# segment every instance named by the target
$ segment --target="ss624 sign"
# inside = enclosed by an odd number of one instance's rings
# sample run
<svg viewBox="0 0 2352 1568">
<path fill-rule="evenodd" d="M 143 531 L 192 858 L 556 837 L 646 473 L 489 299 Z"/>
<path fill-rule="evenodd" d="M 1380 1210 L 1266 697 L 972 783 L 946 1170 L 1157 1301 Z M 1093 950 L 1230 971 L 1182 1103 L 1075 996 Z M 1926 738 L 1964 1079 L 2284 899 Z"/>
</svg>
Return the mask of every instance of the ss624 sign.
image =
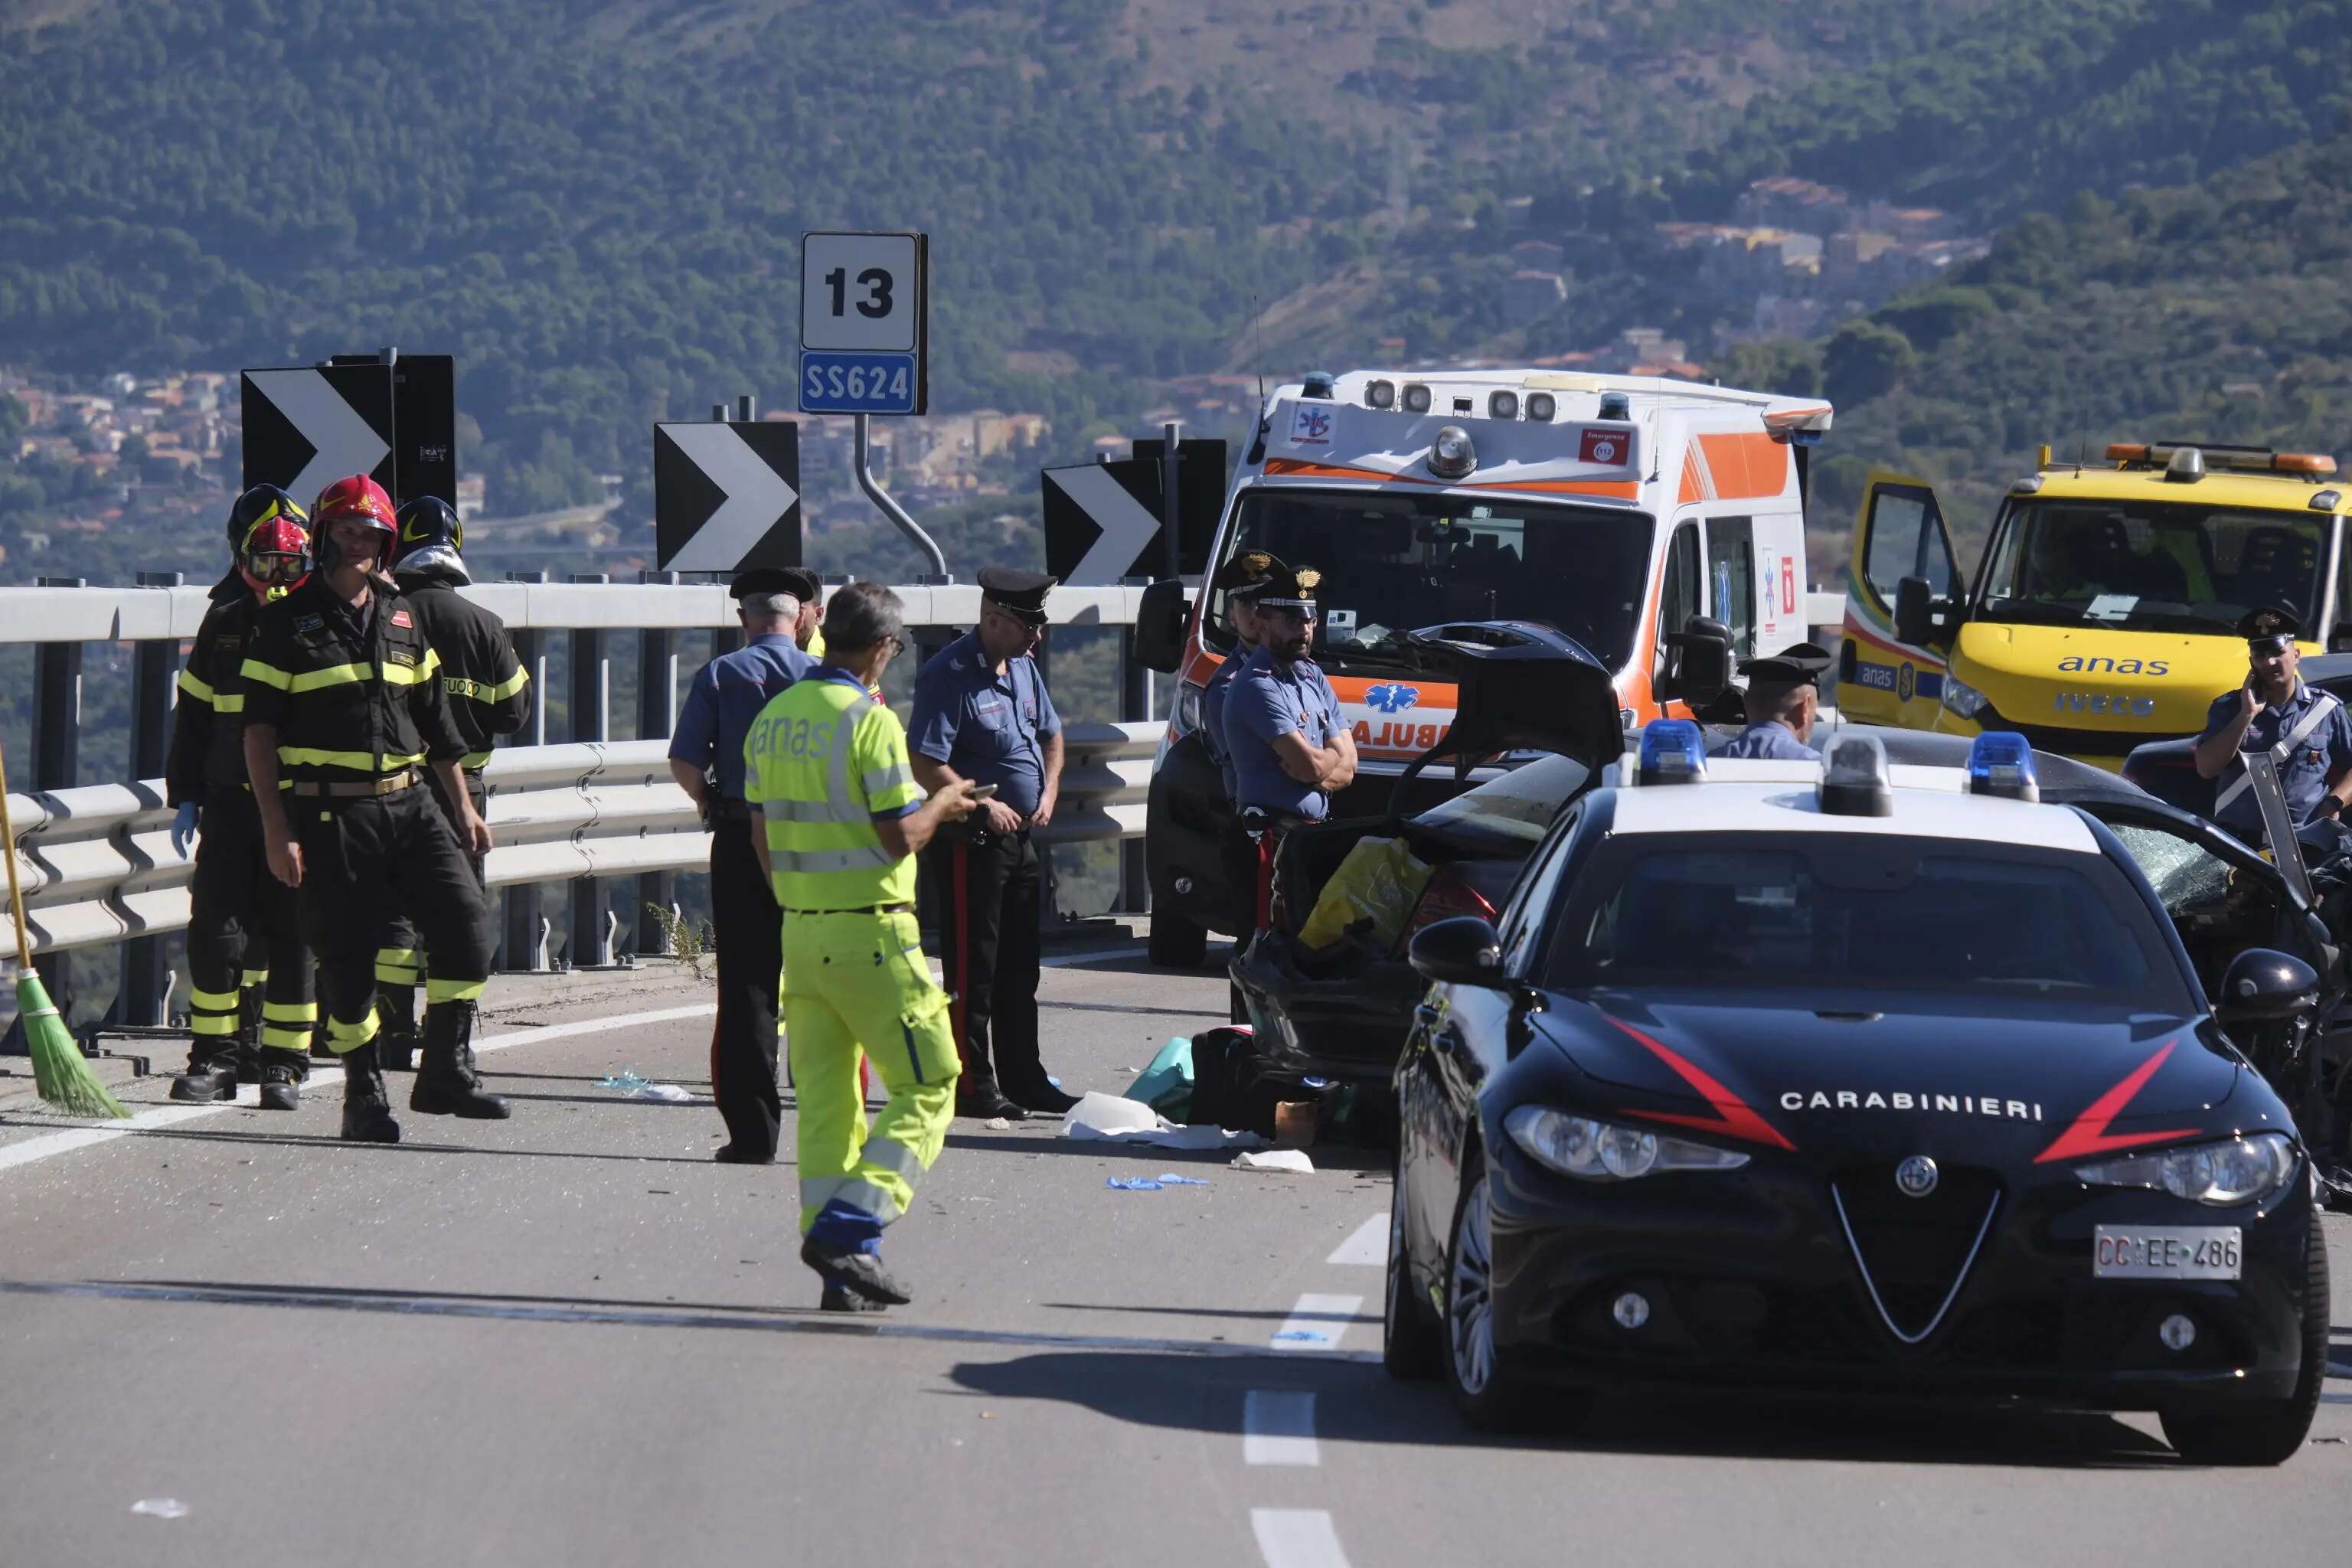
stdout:
<svg viewBox="0 0 2352 1568">
<path fill-rule="evenodd" d="M 801 412 L 815 414 L 919 415 L 927 410 L 928 244 L 921 233 L 812 232 L 803 235 L 802 350 L 797 395 Z"/>
</svg>

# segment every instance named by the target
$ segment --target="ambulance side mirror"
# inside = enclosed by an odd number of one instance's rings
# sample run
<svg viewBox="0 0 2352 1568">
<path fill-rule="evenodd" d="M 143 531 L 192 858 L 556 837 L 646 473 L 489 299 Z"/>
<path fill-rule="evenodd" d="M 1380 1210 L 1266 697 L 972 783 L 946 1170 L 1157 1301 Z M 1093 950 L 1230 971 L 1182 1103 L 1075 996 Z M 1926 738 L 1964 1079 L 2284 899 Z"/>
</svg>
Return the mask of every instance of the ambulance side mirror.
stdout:
<svg viewBox="0 0 2352 1568">
<path fill-rule="evenodd" d="M 1681 633 L 1669 639 L 1680 648 L 1679 675 L 1675 694 L 1696 711 L 1710 708 L 1731 684 L 1732 638 L 1728 628 L 1719 620 L 1703 616 L 1691 616 Z"/>
<path fill-rule="evenodd" d="M 1145 668 L 1164 674 L 1175 674 L 1182 661 L 1189 605 L 1181 579 L 1167 578 L 1154 582 L 1145 589 L 1139 603 L 1133 632 L 1134 658 Z"/>
</svg>

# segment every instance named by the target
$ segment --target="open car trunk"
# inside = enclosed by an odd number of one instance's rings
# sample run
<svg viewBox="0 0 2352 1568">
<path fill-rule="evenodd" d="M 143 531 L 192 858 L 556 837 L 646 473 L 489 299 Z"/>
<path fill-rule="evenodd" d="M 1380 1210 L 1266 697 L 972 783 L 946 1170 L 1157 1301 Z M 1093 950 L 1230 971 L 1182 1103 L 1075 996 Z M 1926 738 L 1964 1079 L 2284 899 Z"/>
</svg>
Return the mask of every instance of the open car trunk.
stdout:
<svg viewBox="0 0 2352 1568">
<path fill-rule="evenodd" d="M 1491 913 L 1500 908 L 1525 861 L 1559 808 L 1583 791 L 1624 742 L 1609 673 L 1577 643 L 1552 628 L 1515 622 L 1424 628 L 1407 640 L 1419 672 L 1459 687 L 1457 714 L 1445 738 L 1407 769 L 1387 814 L 1297 827 L 1286 836 L 1275 867 L 1273 925 L 1248 942 L 1233 962 L 1233 976 L 1257 1031 L 1261 1051 L 1281 1071 L 1384 1081 L 1423 984 L 1402 957 L 1402 940 L 1418 923 L 1459 913 Z M 1463 776 L 1475 764 L 1508 751 L 1551 753 L 1429 810 L 1405 817 L 1399 809 L 1421 772 L 1445 762 Z"/>
</svg>

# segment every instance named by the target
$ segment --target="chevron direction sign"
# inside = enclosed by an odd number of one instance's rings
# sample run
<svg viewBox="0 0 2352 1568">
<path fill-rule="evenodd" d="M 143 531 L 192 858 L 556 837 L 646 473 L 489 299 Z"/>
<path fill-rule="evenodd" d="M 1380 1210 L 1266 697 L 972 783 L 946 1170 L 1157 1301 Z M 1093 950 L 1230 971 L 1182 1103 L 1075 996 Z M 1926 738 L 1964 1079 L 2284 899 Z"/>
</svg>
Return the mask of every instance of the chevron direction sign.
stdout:
<svg viewBox="0 0 2352 1568">
<path fill-rule="evenodd" d="M 709 421 L 656 425 L 654 461 L 657 559 L 662 569 L 730 574 L 748 566 L 797 566 L 803 563 L 796 426 L 787 421 L 739 422 Z"/>
<path fill-rule="evenodd" d="M 245 370 L 241 376 L 243 485 L 278 485 L 306 508 L 320 490 L 338 479 L 366 473 L 400 499 L 395 491 L 394 366 L 379 363 Z"/>
</svg>

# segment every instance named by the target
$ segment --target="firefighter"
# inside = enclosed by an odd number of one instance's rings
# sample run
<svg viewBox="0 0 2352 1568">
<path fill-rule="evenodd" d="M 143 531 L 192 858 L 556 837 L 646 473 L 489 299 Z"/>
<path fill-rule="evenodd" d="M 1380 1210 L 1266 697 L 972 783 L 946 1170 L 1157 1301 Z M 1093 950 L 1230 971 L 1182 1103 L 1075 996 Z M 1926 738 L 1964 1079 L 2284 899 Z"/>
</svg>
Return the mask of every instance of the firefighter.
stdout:
<svg viewBox="0 0 2352 1568">
<path fill-rule="evenodd" d="M 964 1066 L 957 1114 L 982 1119 L 1063 1113 L 1077 1100 L 1054 1085 L 1041 1060 L 1037 1001 L 1043 874 L 1033 832 L 1050 824 L 1056 807 L 1065 750 L 1061 723 L 1034 656 L 1048 619 L 1044 599 L 1055 580 L 1044 574 L 991 566 L 977 574 L 982 595 L 981 624 L 926 663 L 915 680 L 910 739 L 916 777 L 929 792 L 965 780 L 997 790 L 962 828 L 939 837 L 924 857 L 940 898 L 942 956 Z"/>
<path fill-rule="evenodd" d="M 787 571 L 756 566 L 738 574 L 730 585 L 747 645 L 709 661 L 691 681 L 668 752 L 670 772 L 712 828 L 709 887 L 719 989 L 711 1054 L 713 1097 L 730 1138 L 713 1156 L 719 1163 L 766 1164 L 775 1160 L 782 1108 L 776 1081 L 782 952 L 781 912 L 753 855 L 753 812 L 746 803 L 745 738 L 766 704 L 816 666 L 795 644 L 793 634 L 803 605 Z"/>
<path fill-rule="evenodd" d="M 507 1103 L 481 1090 L 471 1044 L 496 940 L 488 907 L 467 857 L 489 850 L 491 832 L 474 807 L 459 768 L 468 742 L 450 714 L 436 654 L 418 616 L 383 572 L 397 531 L 390 498 L 365 475 L 330 484 L 312 509 L 317 570 L 302 587 L 268 608 L 242 670 L 247 686 L 245 750 L 273 874 L 299 892 L 302 918 L 319 952 L 330 1044 L 345 1066 L 342 1138 L 387 1143 L 398 1142 L 375 1045 L 373 958 L 394 913 L 406 911 L 421 930 L 430 969 L 421 1062 L 408 1103 L 418 1113 L 502 1120 Z M 454 823 L 422 785 L 420 769 L 430 767 L 457 814 Z"/>
<path fill-rule="evenodd" d="M 241 1071 L 257 1080 L 262 1109 L 296 1110 L 316 1016 L 310 957 L 301 935 L 293 893 L 268 874 L 260 816 L 247 783 L 242 740 L 245 688 L 239 670 L 264 605 L 299 586 L 311 570 L 310 536 L 302 509 L 280 489 L 262 485 L 244 492 L 232 510 L 229 531 L 236 542 L 236 568 L 216 585 L 179 681 L 166 778 L 167 802 L 176 808 L 172 837 L 183 856 L 192 837 L 196 841 L 187 943 L 193 1039 L 188 1070 L 173 1079 L 170 1098 L 188 1102 L 233 1100 Z M 255 1022 L 240 1003 L 241 989 L 266 982 L 256 1056 Z"/>
<path fill-rule="evenodd" d="M 880 1263 L 882 1229 L 905 1212 L 916 1185 L 939 1154 L 951 1118 L 959 1060 L 944 992 L 930 978 L 914 911 L 916 856 L 941 825 L 968 817 L 977 804 L 971 781 L 957 779 L 926 794 L 910 767 L 904 730 L 892 711 L 870 694 L 903 643 L 903 605 L 887 587 L 860 582 L 838 592 L 829 611 L 829 659 L 762 707 L 744 745 L 747 796 L 764 822 L 751 840 L 782 919 L 787 1038 L 796 1097 L 803 1259 L 826 1281 L 821 1306 L 846 1311 L 907 1302 L 909 1293 Z M 869 1132 L 860 1085 L 860 1057 L 870 1061 L 889 1096 Z"/>
<path fill-rule="evenodd" d="M 392 571 L 403 600 L 417 619 L 436 656 L 450 716 L 469 746 L 460 766 L 475 814 L 487 817 L 483 773 L 498 736 L 514 734 L 529 721 L 531 706 L 529 680 L 500 617 L 457 592 L 472 580 L 462 558 L 464 524 L 446 500 L 424 496 L 399 508 Z M 387 1069 L 408 1070 L 416 1047 L 415 991 L 424 977 L 415 925 L 402 914 L 374 962 L 381 1021 L 379 1059 Z M 480 856 L 470 856 L 477 883 L 487 891 L 486 867 Z M 450 801 L 438 801 L 454 826 L 461 816 Z M 436 773 L 426 780 L 439 800 L 440 780 Z"/>
</svg>

